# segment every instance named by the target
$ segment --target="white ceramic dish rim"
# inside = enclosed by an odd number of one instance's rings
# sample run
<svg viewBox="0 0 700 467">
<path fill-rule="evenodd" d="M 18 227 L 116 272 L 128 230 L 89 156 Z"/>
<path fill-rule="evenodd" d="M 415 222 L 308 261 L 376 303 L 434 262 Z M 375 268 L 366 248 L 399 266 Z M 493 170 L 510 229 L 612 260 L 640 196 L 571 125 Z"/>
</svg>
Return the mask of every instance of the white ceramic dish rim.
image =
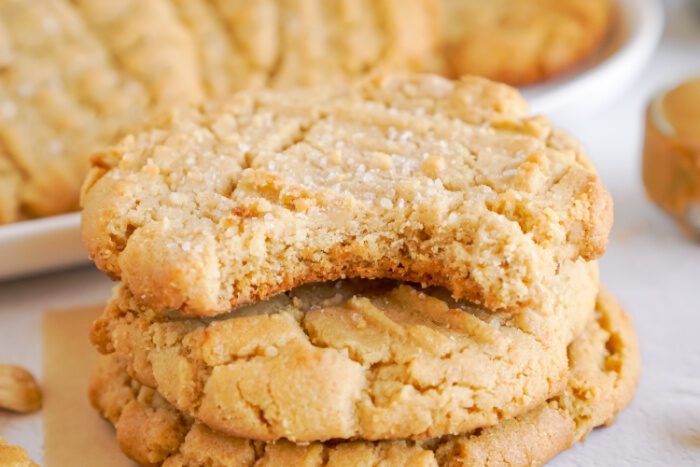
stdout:
<svg viewBox="0 0 700 467">
<path fill-rule="evenodd" d="M 59 269 L 88 262 L 87 255 L 81 244 L 79 231 L 80 221 L 80 215 L 78 212 L 18 222 L 0 227 L 0 280 L 12 279 L 35 273 Z"/>
</svg>

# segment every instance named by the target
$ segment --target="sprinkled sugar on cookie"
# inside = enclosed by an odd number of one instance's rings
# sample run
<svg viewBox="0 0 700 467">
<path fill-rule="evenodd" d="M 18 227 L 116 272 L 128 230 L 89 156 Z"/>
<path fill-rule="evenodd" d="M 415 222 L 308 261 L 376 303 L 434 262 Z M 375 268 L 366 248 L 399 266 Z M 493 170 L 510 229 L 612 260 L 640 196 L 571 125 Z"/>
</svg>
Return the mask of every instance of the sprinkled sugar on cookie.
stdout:
<svg viewBox="0 0 700 467">
<path fill-rule="evenodd" d="M 301 284 L 350 277 L 389 278 L 445 287 L 454 295 L 491 308 L 514 310 L 547 302 L 547 290 L 564 260 L 595 259 L 605 250 L 612 214 L 610 197 L 578 144 L 541 117 L 528 117 L 525 103 L 514 89 L 474 77 L 454 82 L 433 76 L 415 75 L 374 79 L 353 87 L 307 90 L 242 92 L 229 99 L 176 111 L 92 158 L 92 169 L 83 189 L 82 238 L 97 266 L 115 278 L 121 278 L 143 304 L 158 310 L 179 309 L 189 315 L 211 315 L 228 311 L 233 306 L 258 301 Z"/>
</svg>

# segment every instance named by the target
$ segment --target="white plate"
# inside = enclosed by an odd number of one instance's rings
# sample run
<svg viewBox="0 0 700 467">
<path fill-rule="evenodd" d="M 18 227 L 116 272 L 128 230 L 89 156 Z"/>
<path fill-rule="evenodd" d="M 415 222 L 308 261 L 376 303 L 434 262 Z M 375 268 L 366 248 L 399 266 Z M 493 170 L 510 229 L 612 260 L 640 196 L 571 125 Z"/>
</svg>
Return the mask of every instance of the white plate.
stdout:
<svg viewBox="0 0 700 467">
<path fill-rule="evenodd" d="M 559 124 L 571 123 L 603 107 L 615 97 L 621 94 L 633 81 L 648 63 L 655 51 L 662 35 L 664 26 L 664 11 L 660 0 L 617 0 L 618 8 L 617 20 L 609 38 L 599 52 L 587 62 L 579 72 L 547 83 L 521 89 L 530 104 L 531 109 L 534 113 L 546 115 Z"/>
<path fill-rule="evenodd" d="M 83 263 L 87 263 L 88 259 L 80 240 L 79 230 L 80 218 L 78 212 L 32 220 L 24 221 L 0 227 L 0 280 L 14 278 L 38 272 L 58 269 Z"/>
<path fill-rule="evenodd" d="M 528 88 L 523 91 L 530 102 L 533 112 L 547 115 L 560 123 L 566 123 L 602 106 L 619 93 L 636 77 L 654 52 L 663 30 L 663 8 L 658 0 L 618 0 L 619 6 L 618 20 L 610 39 L 597 56 L 579 73 L 550 83 Z M 86 263 L 87 257 L 79 239 L 79 213 L 64 215 L 16 223 L 0 227 L 0 280 Z"/>
</svg>

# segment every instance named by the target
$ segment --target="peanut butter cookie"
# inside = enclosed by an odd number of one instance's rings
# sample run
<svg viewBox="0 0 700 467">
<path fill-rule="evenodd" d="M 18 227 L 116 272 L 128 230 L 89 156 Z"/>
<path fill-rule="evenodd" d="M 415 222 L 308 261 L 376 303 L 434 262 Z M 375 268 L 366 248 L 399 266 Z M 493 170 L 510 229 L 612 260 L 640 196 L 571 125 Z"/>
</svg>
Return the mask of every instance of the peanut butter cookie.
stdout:
<svg viewBox="0 0 700 467">
<path fill-rule="evenodd" d="M 424 74 L 373 79 L 352 87 L 305 90 L 242 92 L 230 99 L 178 111 L 93 157 L 91 172 L 84 185 L 82 235 L 90 255 L 100 269 L 123 281 L 140 302 L 157 310 L 179 309 L 185 314 L 203 316 L 226 312 L 233 306 L 260 301 L 301 284 L 353 277 L 394 279 L 446 287 L 456 299 L 466 299 L 494 310 L 516 310 L 546 302 L 556 272 L 565 260 L 595 259 L 604 251 L 612 218 L 611 198 L 579 145 L 543 118 L 527 116 L 525 102 L 514 89 L 474 77 L 455 82 Z"/>
<path fill-rule="evenodd" d="M 116 356 L 107 357 L 93 378 L 90 393 L 93 404 L 117 429 L 117 439 L 123 451 L 133 459 L 145 465 L 183 466 L 188 465 L 230 465 L 234 466 L 289 465 L 375 465 L 379 462 L 388 466 L 418 465 L 422 466 L 495 465 L 529 466 L 541 465 L 576 442 L 582 440 L 594 427 L 611 424 L 617 414 L 632 399 L 638 378 L 640 366 L 638 346 L 630 318 L 609 295 L 603 292 L 598 298 L 596 318 L 569 348 L 568 382 L 563 392 L 520 417 L 500 421 L 497 425 L 468 434 L 421 441 L 344 441 L 298 445 L 285 441 L 266 443 L 231 437 L 216 432 L 178 411 L 155 391 L 134 381 L 127 375 L 125 363 Z"/>
<path fill-rule="evenodd" d="M 566 348 L 591 317 L 598 288 L 596 266 L 582 262 L 563 265 L 556 287 L 557 303 L 548 317 L 530 309 L 517 314 L 497 313 L 452 300 L 445 289 L 425 289 L 390 281 L 344 281 L 303 286 L 264 302 L 243 307 L 212 319 L 187 319 L 175 314 L 163 316 L 142 309 L 124 286 L 116 289 L 115 297 L 93 327 L 93 341 L 103 353 L 116 352 L 128 362 L 131 374 L 141 382 L 158 390 L 172 404 L 217 431 L 234 436 L 269 441 L 282 438 L 300 442 L 334 439 L 420 439 L 467 432 L 527 412 L 562 390 L 567 370 Z"/>
</svg>

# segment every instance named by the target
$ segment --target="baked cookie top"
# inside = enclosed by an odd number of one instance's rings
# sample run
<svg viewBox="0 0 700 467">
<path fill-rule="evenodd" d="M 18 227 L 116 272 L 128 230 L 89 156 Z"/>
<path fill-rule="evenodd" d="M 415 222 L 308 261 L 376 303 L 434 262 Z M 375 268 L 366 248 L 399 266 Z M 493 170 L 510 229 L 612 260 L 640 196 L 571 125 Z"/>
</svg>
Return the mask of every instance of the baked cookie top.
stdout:
<svg viewBox="0 0 700 467">
<path fill-rule="evenodd" d="M 92 340 L 103 353 L 115 352 L 125 359 L 134 378 L 158 390 L 172 404 L 217 431 L 240 437 L 270 441 L 281 438 L 299 442 L 334 439 L 418 439 L 468 432 L 529 411 L 563 389 L 567 365 L 566 347 L 591 318 L 598 288 L 596 267 L 581 262 L 563 264 L 556 286 L 557 300 L 553 313 L 545 317 L 533 310 L 517 314 L 495 313 L 461 302 L 454 302 L 445 289 L 425 289 L 391 281 L 352 280 L 303 286 L 258 304 L 241 307 L 226 315 L 205 319 L 186 319 L 179 315 L 159 316 L 141 308 L 125 287 L 116 288 L 115 297 L 93 327 Z"/>
<path fill-rule="evenodd" d="M 566 71 L 585 59 L 600 47 L 612 22 L 613 10 L 611 0 L 489 0 L 442 0 L 443 8 L 442 32 L 444 52 L 448 73 L 452 75 L 475 74 L 514 85 L 525 85 L 545 80 Z"/>
<path fill-rule="evenodd" d="M 435 0 L 304 0 L 294 1 L 272 0 L 251 1 L 205 0 L 3 0 L 0 4 L 0 162 L 0 194 L 0 223 L 77 209 L 79 188 L 88 166 L 87 159 L 94 149 L 110 143 L 161 110 L 208 97 L 220 97 L 241 89 L 264 86 L 285 87 L 352 80 L 364 74 L 386 70 L 425 70 L 433 67 L 437 37 L 438 12 Z M 13 177 L 4 176 L 7 164 Z"/>
<path fill-rule="evenodd" d="M 514 89 L 471 76 L 455 82 L 429 75 L 406 75 L 373 79 L 351 87 L 305 90 L 243 92 L 225 100 L 179 110 L 94 156 L 83 194 L 82 238 L 93 261 L 113 278 L 121 278 L 142 303 L 157 310 L 178 309 L 189 315 L 212 315 L 226 312 L 233 306 L 259 301 L 300 284 L 350 277 L 388 278 L 446 287 L 456 299 L 466 299 L 493 309 L 515 310 L 544 302 L 556 271 L 565 259 L 596 259 L 605 249 L 612 216 L 611 199 L 579 144 L 541 117 L 528 117 L 525 102 Z"/>
<path fill-rule="evenodd" d="M 596 320 L 590 323 L 583 334 L 571 344 L 567 386 L 562 393 L 517 418 L 501 420 L 497 425 L 468 434 L 421 441 L 344 441 L 298 445 L 285 441 L 266 443 L 231 437 L 214 431 L 178 411 L 155 391 L 131 379 L 127 372 L 125 362 L 115 355 L 104 358 L 91 383 L 90 395 L 93 405 L 117 428 L 117 439 L 121 448 L 129 457 L 143 464 L 162 464 L 168 466 L 224 464 L 238 466 L 267 465 L 300 465 L 306 462 L 311 465 L 376 465 L 379 461 L 388 466 L 417 465 L 422 466 L 495 465 L 533 466 L 541 465 L 585 436 L 596 426 L 611 424 L 617 414 L 632 399 L 640 369 L 639 350 L 630 318 L 611 297 L 603 292 L 598 298 Z"/>
</svg>

